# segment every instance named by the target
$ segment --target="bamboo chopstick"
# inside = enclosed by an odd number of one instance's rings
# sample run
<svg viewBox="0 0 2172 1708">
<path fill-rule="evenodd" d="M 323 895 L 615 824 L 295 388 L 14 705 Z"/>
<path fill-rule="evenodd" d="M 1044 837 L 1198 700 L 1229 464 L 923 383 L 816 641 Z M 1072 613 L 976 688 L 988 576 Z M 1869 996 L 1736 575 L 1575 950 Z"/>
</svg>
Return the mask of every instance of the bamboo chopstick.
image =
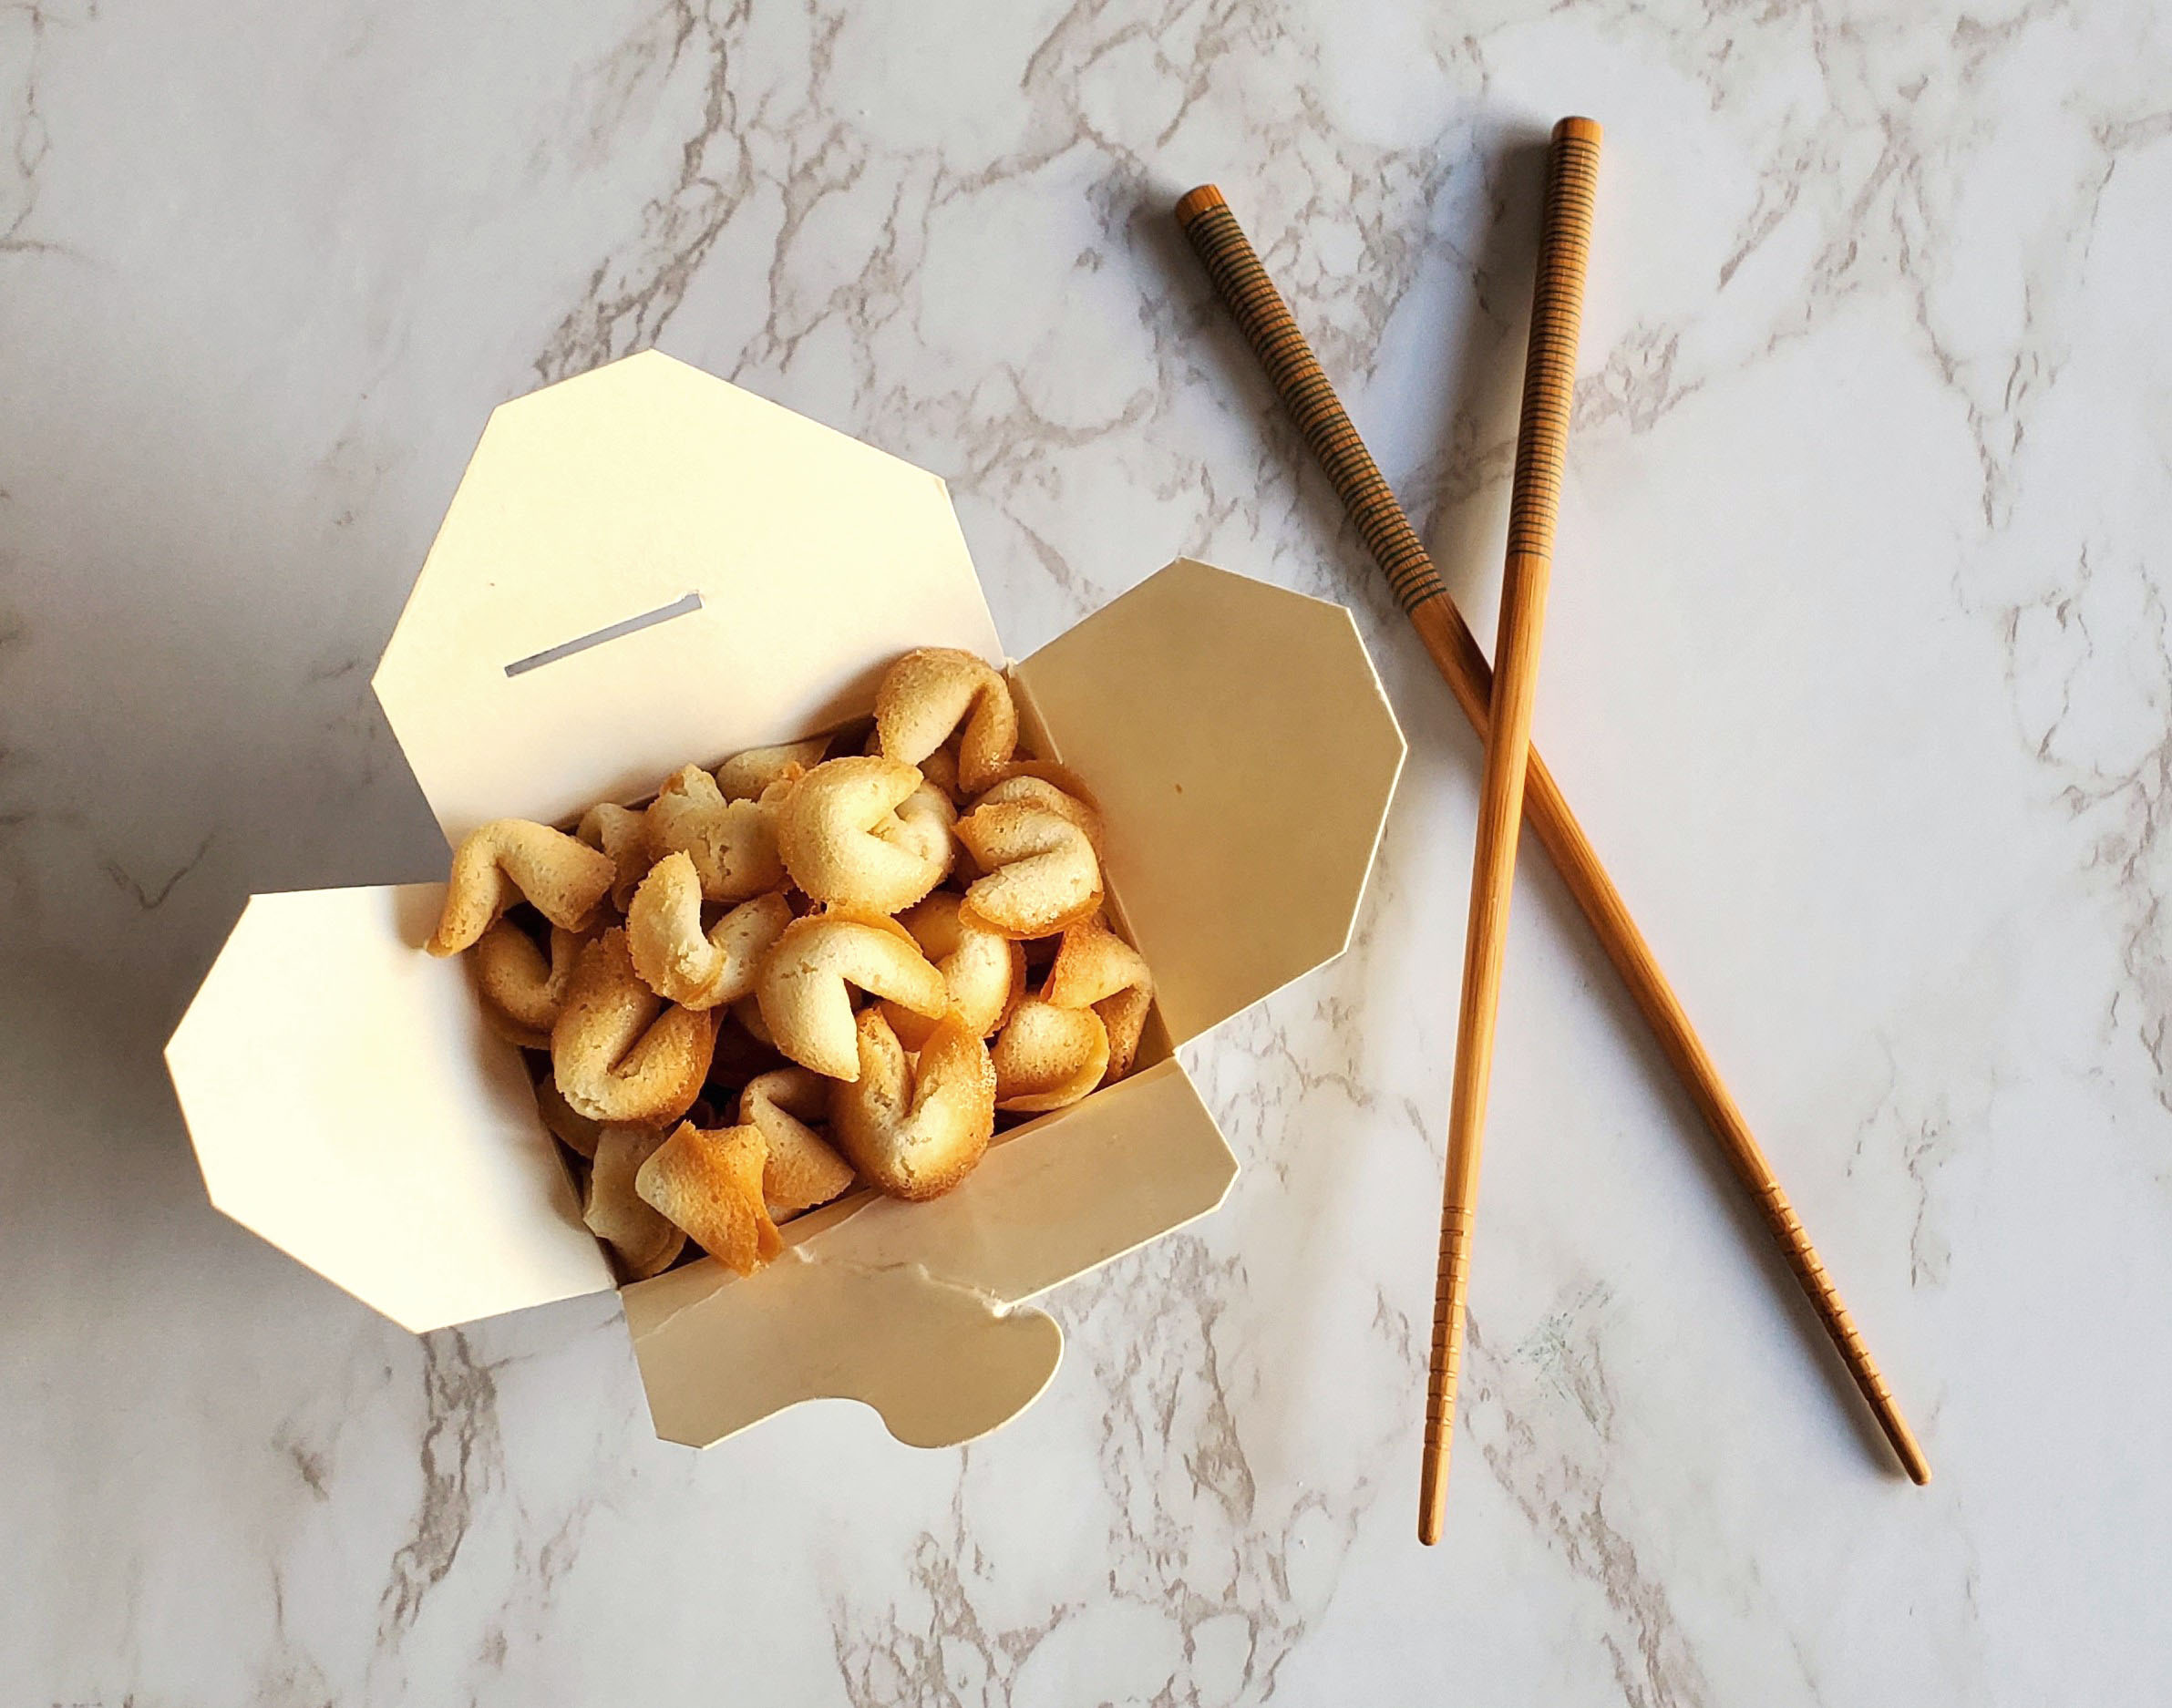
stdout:
<svg viewBox="0 0 2172 1708">
<path fill-rule="evenodd" d="M 1491 668 L 1219 189 L 1202 184 L 1179 201 L 1176 217 L 1228 308 L 1473 728 L 1484 738 L 1490 726 Z M 1528 756 L 1524 808 L 1531 826 L 1736 1176 L 1750 1194 L 1831 1342 L 1908 1475 L 1918 1484 L 1929 1483 L 1930 1468 L 1772 1168 L 1621 896 L 1536 748 Z"/>
<path fill-rule="evenodd" d="M 1557 123 L 1548 151 L 1534 295 L 1515 465 L 1487 737 L 1479 797 L 1456 1052 L 1430 1360 L 1418 1531 L 1424 1544 L 1436 1543 L 1443 1527 L 1484 1128 L 1545 607 L 1565 457 L 1601 136 L 1596 122 L 1573 116 Z"/>
</svg>

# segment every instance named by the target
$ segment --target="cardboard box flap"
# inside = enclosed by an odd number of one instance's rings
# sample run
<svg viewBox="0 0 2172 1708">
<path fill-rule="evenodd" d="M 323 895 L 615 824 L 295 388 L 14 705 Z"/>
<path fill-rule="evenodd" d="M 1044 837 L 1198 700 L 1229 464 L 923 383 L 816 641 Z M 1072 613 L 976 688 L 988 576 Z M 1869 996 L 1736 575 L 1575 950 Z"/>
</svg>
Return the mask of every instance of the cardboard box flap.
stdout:
<svg viewBox="0 0 2172 1708">
<path fill-rule="evenodd" d="M 774 1265 L 743 1281 L 705 1261 L 625 1289 L 623 1295 L 655 1425 L 665 1438 L 703 1446 L 801 1400 L 846 1396 L 874 1405 L 896 1437 L 915 1446 L 949 1446 L 995 1427 L 1031 1400 L 1054 1371 L 1061 1339 L 1044 1317 L 1012 1308 L 1216 1208 L 1235 1177 L 1238 1165 L 1179 1064 L 1170 1058 L 1066 1110 L 1006 1135 L 958 1190 L 924 1205 L 874 1199 L 838 1216 L 787 1225 L 787 1250 Z"/>
<path fill-rule="evenodd" d="M 437 961 L 420 951 L 441 904 L 442 884 L 260 895 L 252 899 L 166 1049 L 168 1064 L 212 1203 L 222 1211 L 404 1326 L 419 1332 L 613 1287 L 604 1254 L 582 1222 L 571 1183 L 539 1118 L 519 1054 L 484 1026 L 463 960 Z"/>
<path fill-rule="evenodd" d="M 1127 926 L 1156 971 L 1158 1003 L 1174 1041 L 1180 1044 L 1339 952 L 1346 943 L 1404 756 L 1404 741 L 1348 612 L 1343 607 L 1181 559 L 1045 646 L 1014 671 L 1058 757 L 1079 772 L 1106 808 L 1108 874 Z"/>
<path fill-rule="evenodd" d="M 751 1277 L 730 1279 L 711 1261 L 675 1271 L 639 1287 L 698 1288 L 703 1302 L 649 1324 L 645 1313 L 655 1307 L 628 1290 L 623 1297 L 655 1431 L 661 1438 L 691 1446 L 706 1446 L 794 1404 L 821 1399 L 852 1399 L 875 1409 L 890 1435 L 908 1446 L 937 1448 L 973 1440 L 1008 1421 L 1042 1393 L 1060 1362 L 1063 1335 L 1054 1321 L 1039 1312 L 1004 1312 L 972 1291 L 944 1285 L 916 1269 L 871 1270 L 806 1260 L 795 1248 Z"/>
<path fill-rule="evenodd" d="M 1000 664 L 1004 658 L 943 484 L 935 476 L 653 350 L 626 358 L 499 406 L 490 417 L 373 680 L 378 697 L 449 841 L 494 817 L 520 816 L 554 823 L 601 799 L 637 800 L 679 766 L 801 736 L 868 710 L 880 669 L 899 653 L 921 643 L 966 647 Z"/>
</svg>

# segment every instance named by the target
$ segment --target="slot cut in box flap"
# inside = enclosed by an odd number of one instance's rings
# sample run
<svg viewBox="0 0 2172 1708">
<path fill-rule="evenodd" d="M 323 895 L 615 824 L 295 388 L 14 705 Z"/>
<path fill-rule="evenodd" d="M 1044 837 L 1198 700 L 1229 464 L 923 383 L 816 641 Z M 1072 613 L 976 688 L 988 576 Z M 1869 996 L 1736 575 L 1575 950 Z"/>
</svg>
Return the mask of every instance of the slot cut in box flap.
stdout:
<svg viewBox="0 0 2172 1708">
<path fill-rule="evenodd" d="M 377 695 L 449 843 L 497 817 L 558 822 L 600 800 L 638 800 L 679 766 L 797 737 L 868 710 L 881 667 L 914 645 L 954 645 L 1003 664 L 1003 652 L 944 486 L 938 477 L 652 350 L 501 405 L 490 417 L 373 680 Z"/>
</svg>

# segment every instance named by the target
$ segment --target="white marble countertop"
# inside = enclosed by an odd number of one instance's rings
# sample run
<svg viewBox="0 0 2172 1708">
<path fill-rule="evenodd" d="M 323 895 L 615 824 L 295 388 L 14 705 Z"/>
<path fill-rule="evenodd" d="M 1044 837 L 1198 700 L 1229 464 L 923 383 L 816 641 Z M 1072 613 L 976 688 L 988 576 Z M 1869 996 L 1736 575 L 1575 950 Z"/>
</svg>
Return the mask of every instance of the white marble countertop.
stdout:
<svg viewBox="0 0 2172 1708">
<path fill-rule="evenodd" d="M 0 1699 L 8 1703 L 2017 1703 L 2159 1701 L 2172 1634 L 2172 640 L 2163 556 L 2172 534 L 2172 45 L 2146 5 L 1457 8 L 927 5 L 164 5 L 44 0 L 0 14 Z M 651 342 L 948 477 L 1008 643 L 1021 653 L 1180 552 L 1351 602 L 1374 650 L 1414 754 L 1353 952 L 1189 1052 L 1246 1170 L 1218 1216 L 1052 1296 L 1070 1344 L 1052 1390 L 1003 1433 L 962 1451 L 907 1451 L 849 1404 L 802 1408 L 701 1456 L 655 1442 L 609 1298 L 413 1340 L 207 1208 L 158 1053 L 247 892 L 434 875 L 444 851 L 365 682 L 489 407 Z M 1426 1326 L 1477 751 L 1172 231 L 1170 202 L 1203 178 L 1227 190 L 1482 633 L 1492 622 L 1535 208 L 1529 140 L 1568 110 L 1609 127 L 1580 390 L 1538 715 L 1539 741 L 1690 1005 L 1925 1441 L 1936 1483 L 1899 1480 L 1594 945 L 1533 850 L 1513 925 L 1447 1544 L 1412 1539 Z"/>
</svg>

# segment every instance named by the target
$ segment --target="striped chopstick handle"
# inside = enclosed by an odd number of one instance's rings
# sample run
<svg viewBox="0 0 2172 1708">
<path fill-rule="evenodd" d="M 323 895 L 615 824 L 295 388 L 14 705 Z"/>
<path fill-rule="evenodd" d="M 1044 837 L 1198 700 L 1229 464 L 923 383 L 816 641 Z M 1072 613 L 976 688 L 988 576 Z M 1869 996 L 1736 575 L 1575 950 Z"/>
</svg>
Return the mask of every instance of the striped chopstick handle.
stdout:
<svg viewBox="0 0 2172 1708">
<path fill-rule="evenodd" d="M 1406 613 L 1446 592 L 1433 564 L 1219 189 L 1207 184 L 1190 191 L 1177 203 L 1176 217 L 1282 402 L 1331 483 Z"/>
<path fill-rule="evenodd" d="M 1588 118 L 1566 118 L 1556 126 L 1548 156 L 1541 207 L 1541 239 L 1514 469 L 1508 553 L 1549 560 L 1552 555 L 1573 394 L 1584 281 L 1590 252 L 1601 128 Z"/>
</svg>

